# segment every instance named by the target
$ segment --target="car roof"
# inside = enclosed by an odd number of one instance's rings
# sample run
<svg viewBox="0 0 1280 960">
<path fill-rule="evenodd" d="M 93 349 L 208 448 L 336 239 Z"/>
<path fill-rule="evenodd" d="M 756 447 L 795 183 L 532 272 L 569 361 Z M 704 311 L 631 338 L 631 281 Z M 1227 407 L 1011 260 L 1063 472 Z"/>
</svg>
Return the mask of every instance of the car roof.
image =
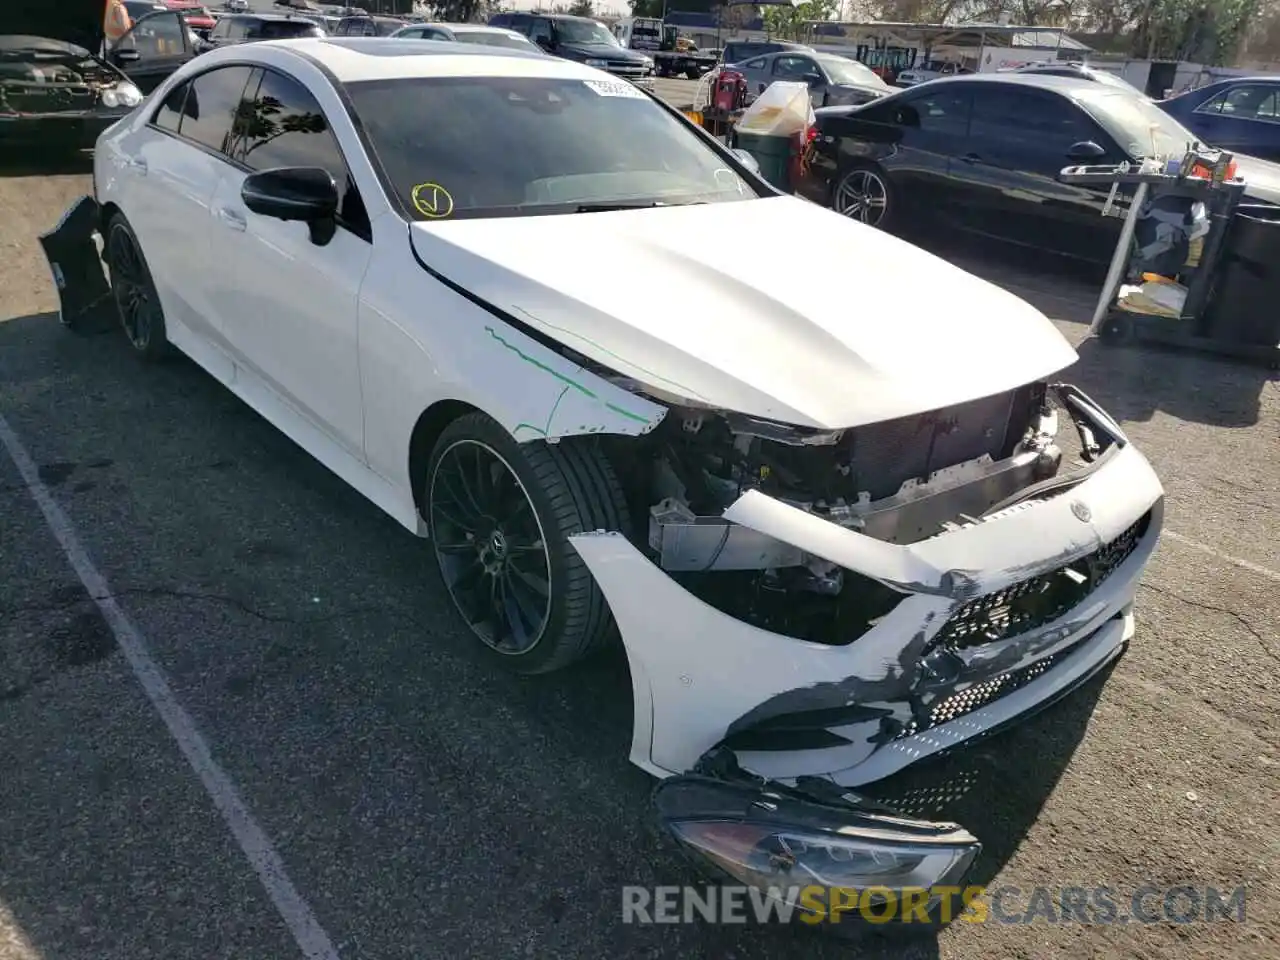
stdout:
<svg viewBox="0 0 1280 960">
<path fill-rule="evenodd" d="M 228 13 L 218 18 L 230 21 L 249 21 L 302 22 L 315 23 L 309 18 L 304 16 L 275 12 L 262 12 L 236 13 Z"/>
<path fill-rule="evenodd" d="M 959 84 L 969 85 L 978 84 L 1001 84 L 1014 86 L 1038 88 L 1070 96 L 1073 91 L 1086 91 L 1096 89 L 1096 82 L 1081 76 L 1063 76 L 1041 73 L 977 73 L 939 78 L 907 89 L 914 91 L 929 88 L 935 89 L 944 84 L 952 85 Z"/>
<path fill-rule="evenodd" d="M 326 37 L 272 40 L 246 45 L 255 49 L 237 54 L 241 59 L 258 56 L 265 49 L 277 48 L 293 51 L 319 62 L 341 82 L 422 77 L 460 77 L 475 76 L 594 80 L 602 79 L 601 71 L 570 61 L 511 48 L 454 43 L 449 41 L 379 37 Z M 219 51 L 201 55 L 201 60 L 214 57 Z"/>
</svg>

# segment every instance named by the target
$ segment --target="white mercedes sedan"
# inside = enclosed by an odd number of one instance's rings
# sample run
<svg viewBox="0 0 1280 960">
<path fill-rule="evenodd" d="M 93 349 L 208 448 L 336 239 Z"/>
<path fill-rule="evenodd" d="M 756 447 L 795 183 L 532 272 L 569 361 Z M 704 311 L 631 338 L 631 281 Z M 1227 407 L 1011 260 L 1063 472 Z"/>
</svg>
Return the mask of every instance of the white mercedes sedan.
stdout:
<svg viewBox="0 0 1280 960">
<path fill-rule="evenodd" d="M 492 659 L 528 673 L 556 670 L 619 638 L 629 659 L 634 701 L 633 762 L 662 779 L 657 805 L 680 842 L 745 883 L 774 884 L 782 871 L 840 886 L 926 886 L 958 882 L 978 844 L 962 827 L 886 817 L 838 788 L 866 783 L 1013 722 L 1072 690 L 1117 658 L 1134 634 L 1134 594 L 1162 527 L 1163 487 L 1112 417 L 1058 375 L 1077 355 L 1046 317 L 1022 300 L 903 241 L 771 188 L 751 165 L 649 94 L 587 66 L 540 55 L 435 41 L 328 38 L 255 43 L 212 52 L 184 66 L 97 142 L 93 189 L 44 240 L 70 328 L 99 291 L 113 295 L 128 343 L 146 361 L 179 349 L 432 549 L 457 614 Z"/>
</svg>

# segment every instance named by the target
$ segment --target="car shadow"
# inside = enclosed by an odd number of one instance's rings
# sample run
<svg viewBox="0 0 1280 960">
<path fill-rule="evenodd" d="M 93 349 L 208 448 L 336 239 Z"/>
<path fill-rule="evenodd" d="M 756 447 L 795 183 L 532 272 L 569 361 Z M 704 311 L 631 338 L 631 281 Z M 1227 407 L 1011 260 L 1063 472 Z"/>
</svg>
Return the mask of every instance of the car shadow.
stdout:
<svg viewBox="0 0 1280 960">
<path fill-rule="evenodd" d="M 230 619 L 227 644 L 206 664 L 183 645 L 165 657 L 175 685 L 199 677 L 194 692 L 212 689 L 224 670 L 226 696 L 204 714 L 234 760 L 234 714 L 269 696 L 286 701 L 295 687 L 311 712 L 331 713 L 352 729 L 325 742 L 332 757 L 310 816 L 314 832 L 334 819 L 343 830 L 353 814 L 341 801 L 353 794 L 382 813 L 387 838 L 433 809 L 442 817 L 458 802 L 447 783 L 456 764 L 463 802 L 488 804 L 483 819 L 495 820 L 494 832 L 460 830 L 478 863 L 503 854 L 506 838 L 528 832 L 527 810 L 535 810 L 547 837 L 604 843 L 593 866 L 564 887 L 584 900 L 623 883 L 698 885 L 705 882 L 650 820 L 650 777 L 627 762 L 631 735 L 631 686 L 625 655 L 616 647 L 559 674 L 527 678 L 492 669 L 470 638 L 452 627 L 447 599 L 432 576 L 430 555 L 412 538 L 387 538 L 389 520 L 189 361 L 155 366 L 142 378 L 121 337 L 67 337 L 44 330 L 58 321 L 47 314 L 0 323 L 0 376 L 15 384 L 43 382 L 49 369 L 61 370 L 66 403 L 57 413 L 61 429 L 111 437 L 112 455 L 126 461 L 132 448 L 121 436 L 133 433 L 144 447 L 164 451 L 164 470 L 136 450 L 148 488 L 137 504 L 172 504 L 168 512 L 181 512 L 200 464 L 259 536 L 287 542 L 291 510 L 306 502 L 309 515 L 344 519 L 307 528 L 308 550 L 327 558 L 307 573 L 308 593 L 360 605 L 360 616 L 334 620 L 335 637 L 326 642 L 322 624 L 282 617 Z M 1053 708 L 996 737 L 873 785 L 865 792 L 911 816 L 948 818 L 964 825 L 985 844 L 971 883 L 985 884 L 1000 873 L 1035 822 L 1083 736 L 1104 681 L 1096 679 Z M 859 957 L 934 960 L 940 955 L 936 933 L 918 927 L 893 933 L 847 924 L 842 928 L 718 925 L 683 927 L 673 955 L 847 957 L 852 937 Z M 66 878 L 56 862 L 41 870 L 29 856 L 16 859 L 5 895 L 34 938 L 54 956 L 53 905 L 64 903 Z M 372 862 L 345 852 L 359 881 L 382 883 L 385 898 L 422 880 L 402 864 L 394 869 L 392 850 L 370 841 Z M 119 824 L 86 827 L 103 875 L 126 875 L 133 852 L 110 842 Z M 191 510 L 183 530 L 204 553 L 219 559 L 235 535 L 201 538 L 200 510 Z M 611 897 L 594 921 L 583 906 L 564 923 L 579 935 L 617 917 Z M 261 474 L 236 494 L 236 455 L 260 464 Z M 14 823 L 11 835 L 62 837 L 57 827 Z M 259 657 L 239 647 L 257 632 L 272 638 Z M 178 583 L 199 573 L 185 553 L 170 577 Z M 274 481 L 291 490 L 289 504 L 269 505 Z M 222 572 L 211 584 L 238 597 L 235 576 Z M 154 825 L 157 838 L 181 818 L 164 810 Z M 282 743 L 306 731 L 286 725 L 271 735 Z M 177 909 L 166 922 L 183 930 L 190 917 Z M 132 496 L 121 486 L 118 510 L 122 523 Z M 120 778 L 116 790 L 127 791 L 146 778 Z M 27 733 L 56 744 L 54 728 Z M 515 870 L 514 861 L 494 859 L 493 871 Z M 268 808 L 272 799 L 258 791 L 252 800 Z M 351 795 L 340 769 L 353 772 Z M 20 368 L 24 352 L 38 361 Z M 493 797 L 522 798 L 494 806 Z"/>
<path fill-rule="evenodd" d="M 1144 344 L 1112 345 L 1087 334 L 1105 275 L 1105 268 L 980 238 L 963 247 L 952 237 L 937 240 L 915 240 L 937 255 L 1020 296 L 1053 319 L 1073 324 L 1066 332 L 1075 345 L 1081 360 L 1063 375 L 1084 389 L 1120 421 L 1148 422 L 1159 412 L 1184 421 L 1229 428 L 1244 428 L 1257 424 L 1264 385 L 1277 379 L 1277 374 L 1255 364 L 1227 360 L 1202 353 Z"/>
<path fill-rule="evenodd" d="M 35 145 L 28 148 L 13 147 L 0 149 L 0 178 L 69 175 L 86 175 L 92 172 L 93 154 L 91 150 L 54 149 L 46 145 Z"/>
</svg>

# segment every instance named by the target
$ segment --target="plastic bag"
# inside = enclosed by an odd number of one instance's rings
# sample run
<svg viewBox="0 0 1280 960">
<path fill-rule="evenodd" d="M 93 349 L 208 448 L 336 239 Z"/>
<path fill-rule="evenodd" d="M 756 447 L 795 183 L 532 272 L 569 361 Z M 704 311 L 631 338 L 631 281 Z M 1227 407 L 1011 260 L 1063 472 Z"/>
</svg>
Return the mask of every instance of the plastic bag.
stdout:
<svg viewBox="0 0 1280 960">
<path fill-rule="evenodd" d="M 815 122 L 808 86 L 804 83 L 789 81 L 777 81 L 770 85 L 747 109 L 737 124 L 737 129 L 742 132 L 762 135 L 793 136 L 802 132 Z"/>
</svg>

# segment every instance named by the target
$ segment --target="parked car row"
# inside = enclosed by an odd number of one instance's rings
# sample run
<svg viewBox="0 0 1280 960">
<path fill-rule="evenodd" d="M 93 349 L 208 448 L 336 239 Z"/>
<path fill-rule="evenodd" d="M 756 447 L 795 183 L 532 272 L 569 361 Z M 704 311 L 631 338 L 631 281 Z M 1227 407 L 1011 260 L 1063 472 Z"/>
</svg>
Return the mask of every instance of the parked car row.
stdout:
<svg viewBox="0 0 1280 960">
<path fill-rule="evenodd" d="M 936 80 L 896 92 L 864 107 L 834 107 L 817 110 L 816 132 L 797 192 L 861 222 L 886 228 L 920 220 L 939 228 L 957 228 L 1089 261 L 1108 262 L 1118 239 L 1122 220 L 1102 214 L 1110 189 L 1064 184 L 1057 176 L 1066 165 L 1133 163 L 1149 156 L 1181 155 L 1200 136 L 1177 121 L 1168 111 L 1131 88 L 1034 71 L 970 75 Z M 1280 203 L 1280 166 L 1240 156 L 1237 162 L 1254 202 Z"/>
</svg>

